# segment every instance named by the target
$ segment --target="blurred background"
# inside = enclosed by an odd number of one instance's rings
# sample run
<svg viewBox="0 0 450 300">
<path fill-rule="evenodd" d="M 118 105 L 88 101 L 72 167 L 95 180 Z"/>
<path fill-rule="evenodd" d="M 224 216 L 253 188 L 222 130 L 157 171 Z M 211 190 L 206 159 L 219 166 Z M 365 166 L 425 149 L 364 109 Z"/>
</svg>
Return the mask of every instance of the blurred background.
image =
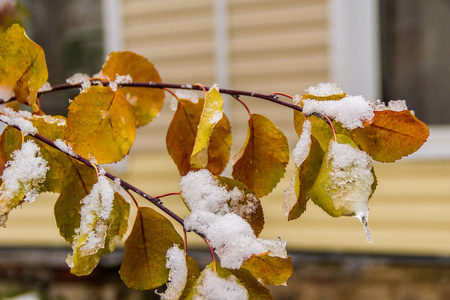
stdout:
<svg viewBox="0 0 450 300">
<path fill-rule="evenodd" d="M 54 86 L 77 72 L 96 74 L 110 51 L 131 50 L 143 55 L 155 64 L 164 82 L 212 85 L 217 82 L 222 87 L 262 93 L 282 92 L 290 94 L 303 94 L 305 89 L 320 82 L 335 82 L 347 93 L 382 100 L 405 99 L 418 118 L 428 124 L 431 132 L 428 142 L 416 153 L 394 164 L 375 164 L 379 187 L 370 201 L 370 226 L 374 242 L 370 244 L 366 242 L 361 224 L 356 218 L 332 218 L 312 203 L 299 219 L 287 223 L 282 209 L 283 191 L 288 185 L 294 166 L 289 165 L 285 177 L 272 194 L 262 199 L 266 221 L 262 238 L 284 238 L 294 262 L 294 273 L 287 286 L 273 288 L 274 299 L 450 299 L 450 83 L 450 2 L 446 0 L 327 0 L 77 0 L 66 1 L 50 0 L 0 0 L 0 31 L 4 30 L 14 22 L 21 22 L 30 38 L 44 48 L 50 75 L 49 82 Z M 152 299 L 153 291 L 142 292 L 126 290 L 118 275 L 123 248 L 104 258 L 92 275 L 80 278 L 70 275 L 64 261 L 71 248 L 59 235 L 53 216 L 53 206 L 57 195 L 44 194 L 36 201 L 12 212 L 6 228 L 0 228 L 0 299 L 26 293 L 33 299 Z M 152 195 L 179 191 L 179 175 L 165 148 L 165 134 L 173 114 L 168 105 L 171 99 L 169 94 L 160 116 L 149 125 L 140 129 L 132 151 L 126 160 L 113 167 L 115 173 Z M 293 147 L 297 141 L 290 110 L 261 100 L 245 99 L 252 112 L 266 115 L 285 133 Z M 226 110 L 233 127 L 233 155 L 242 147 L 247 133 L 247 111 L 232 99 L 227 99 Z M 65 114 L 70 99 L 76 96 L 76 91 L 55 93 L 42 98 L 43 110 L 50 114 Z M 189 253 L 201 263 L 208 264 L 210 259 L 203 244 L 193 236 L 189 236 Z M 188 213 L 178 197 L 165 198 L 165 204 L 183 217 Z"/>
</svg>

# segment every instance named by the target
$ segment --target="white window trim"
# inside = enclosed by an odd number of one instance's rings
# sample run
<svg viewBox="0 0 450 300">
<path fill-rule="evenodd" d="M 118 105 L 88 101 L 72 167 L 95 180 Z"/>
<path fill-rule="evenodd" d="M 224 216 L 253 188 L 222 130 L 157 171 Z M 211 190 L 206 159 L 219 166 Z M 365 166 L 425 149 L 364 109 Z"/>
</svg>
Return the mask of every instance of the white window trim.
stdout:
<svg viewBox="0 0 450 300">
<path fill-rule="evenodd" d="M 363 95 L 368 98 L 374 99 L 381 98 L 381 72 L 380 49 L 379 16 L 379 5 L 378 0 L 329 0 L 329 8 L 331 72 L 330 80 L 336 83 L 345 91 L 353 95 Z M 429 125 L 430 133 L 428 140 L 417 152 L 405 159 L 450 159 L 450 125 Z"/>
<path fill-rule="evenodd" d="M 121 0 L 102 0 L 102 15 L 104 35 L 104 52 L 106 57 L 110 52 L 123 50 L 123 34 L 122 30 L 123 26 L 122 17 L 122 6 Z"/>
</svg>

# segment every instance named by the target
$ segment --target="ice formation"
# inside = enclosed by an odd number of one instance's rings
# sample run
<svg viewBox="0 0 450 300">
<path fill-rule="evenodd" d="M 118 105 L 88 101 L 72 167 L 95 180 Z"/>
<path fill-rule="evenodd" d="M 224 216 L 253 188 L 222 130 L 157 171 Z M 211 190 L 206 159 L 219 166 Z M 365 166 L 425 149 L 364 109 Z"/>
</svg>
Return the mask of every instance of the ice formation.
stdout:
<svg viewBox="0 0 450 300">
<path fill-rule="evenodd" d="M 332 199 L 335 209 L 354 212 L 356 217 L 363 223 L 368 241 L 371 242 L 371 239 L 367 224 L 369 211 L 368 206 L 368 200 L 372 192 L 372 185 L 374 181 L 374 177 L 371 171 L 372 167 L 372 160 L 367 153 L 355 148 L 348 144 L 342 144 L 331 140 L 329 148 L 329 152 L 326 159 L 331 165 L 331 169 L 329 175 L 329 181 L 325 191 Z"/>
<path fill-rule="evenodd" d="M 228 203 L 232 199 L 243 197 L 242 192 L 237 189 L 229 191 L 223 186 L 221 186 L 211 173 L 205 169 L 194 172 L 190 172 L 181 179 L 181 194 L 192 213 L 185 219 L 185 228 L 189 231 L 195 230 L 205 235 L 209 240 L 216 253 L 219 257 L 223 267 L 233 269 L 239 268 L 245 260 L 256 254 L 266 253 L 270 251 L 269 255 L 286 257 L 285 244 L 282 240 L 264 240 L 256 237 L 249 223 L 239 215 L 235 213 Z M 247 213 L 257 207 L 253 203 L 243 208 Z"/>
</svg>

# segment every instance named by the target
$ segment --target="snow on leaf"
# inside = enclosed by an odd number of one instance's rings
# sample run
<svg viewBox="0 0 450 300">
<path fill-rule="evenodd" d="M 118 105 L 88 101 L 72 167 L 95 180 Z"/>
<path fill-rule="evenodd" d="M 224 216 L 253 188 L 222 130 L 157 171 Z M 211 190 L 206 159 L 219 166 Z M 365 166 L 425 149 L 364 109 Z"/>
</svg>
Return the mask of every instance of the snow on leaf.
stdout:
<svg viewBox="0 0 450 300">
<path fill-rule="evenodd" d="M 10 99 L 14 94 L 17 98 L 19 102 L 30 105 L 34 105 L 36 98 L 38 89 L 42 87 L 47 81 L 48 73 L 43 49 L 27 37 L 23 28 L 19 24 L 15 24 L 0 36 L 0 98 L 6 101 Z"/>
<path fill-rule="evenodd" d="M 334 83 L 320 83 L 316 86 L 312 86 L 305 90 L 305 91 L 309 94 L 304 97 L 308 97 L 320 99 L 326 98 L 329 100 L 339 100 L 337 99 L 329 99 L 332 97 L 337 97 L 337 98 L 341 97 L 341 98 L 345 96 L 344 92 L 339 86 Z"/>
<path fill-rule="evenodd" d="M 129 51 L 124 51 L 120 52 L 111 52 L 106 62 L 103 66 L 100 75 L 104 79 L 119 82 L 129 82 L 128 75 L 132 78 L 134 82 L 155 82 L 160 83 L 161 79 L 159 74 L 152 63 L 142 56 Z M 158 115 L 164 102 L 164 91 L 160 89 L 150 89 L 131 87 L 122 87 L 117 90 L 125 95 L 127 99 L 132 106 L 135 117 L 135 126 L 140 127 L 148 124 L 154 118 Z M 119 76 L 118 80 L 115 79 Z"/>
<path fill-rule="evenodd" d="M 322 116 L 326 116 L 339 122 L 346 128 L 350 129 L 354 129 L 358 127 L 363 127 L 363 122 L 371 120 L 374 116 L 373 109 L 369 101 L 360 96 L 348 96 L 338 100 L 331 100 L 321 101 L 309 99 L 303 99 L 303 113 L 307 115 L 311 115 L 314 113 L 318 114 Z"/>
<path fill-rule="evenodd" d="M 56 223 L 59 229 L 60 234 L 64 239 L 72 244 L 75 233 L 75 229 L 80 227 L 80 222 L 81 218 L 80 214 L 81 206 L 81 200 L 87 196 L 97 180 L 97 175 L 94 169 L 79 162 L 73 159 L 71 159 L 72 164 L 70 165 L 69 170 L 63 180 L 63 187 L 55 204 L 54 211 Z"/>
<path fill-rule="evenodd" d="M 26 111 L 22 111 L 16 112 L 10 108 L 6 107 L 4 109 L 4 116 L 2 113 L 0 116 L 0 120 L 11 126 L 15 126 L 19 127 L 23 134 L 26 135 L 32 135 L 37 133 L 37 130 L 30 120 L 30 119 L 34 118 L 33 117 L 30 112 Z"/>
<path fill-rule="evenodd" d="M 428 138 L 429 131 L 426 125 L 415 117 L 410 111 L 406 110 L 400 112 L 388 110 L 376 111 L 373 119 L 368 123 L 366 123 L 364 128 L 357 128 L 351 131 L 351 136 L 354 141 L 361 149 L 365 151 L 375 160 L 381 162 L 393 162 L 418 150 Z"/>
<path fill-rule="evenodd" d="M 125 242 L 125 252 L 123 261 L 119 272 L 122 280 L 128 287 L 140 290 L 152 289 L 160 286 L 166 283 L 169 277 L 169 270 L 166 266 L 166 256 L 167 250 L 175 244 L 182 247 L 184 241 L 175 230 L 171 222 L 166 218 L 152 209 L 147 207 L 141 207 L 138 210 L 135 222 L 132 230 L 129 236 Z"/>
<path fill-rule="evenodd" d="M 289 277 L 293 274 L 293 270 L 292 259 L 288 256 L 287 258 L 273 257 L 266 254 L 261 255 L 257 255 L 253 256 L 244 262 L 242 268 L 247 270 L 251 272 L 255 278 L 261 281 L 265 285 L 281 285 L 286 284 Z"/>
<path fill-rule="evenodd" d="M 329 148 L 325 155 L 322 165 L 316 180 L 311 189 L 311 199 L 326 212 L 333 217 L 346 216 L 356 216 L 368 220 L 368 201 L 373 192 L 375 179 L 373 172 L 372 161 L 366 152 L 359 150 L 350 138 L 344 135 L 338 134 L 337 136 L 338 142 L 331 141 Z"/>
<path fill-rule="evenodd" d="M 75 234 L 72 245 L 73 251 L 73 255 L 69 255 L 66 261 L 71 269 L 71 273 L 80 276 L 90 274 L 97 265 L 101 256 L 107 255 L 108 251 L 112 252 L 120 241 L 126 232 L 129 212 L 129 203 L 123 199 L 123 197 L 117 193 L 110 193 L 112 185 L 107 185 L 100 176 L 98 181 L 93 187 L 89 195 L 82 200 L 90 203 L 84 203 L 80 211 L 81 215 L 80 227 L 75 230 Z M 90 209 L 97 205 L 96 209 L 100 209 L 100 211 L 93 220 L 96 224 L 86 224 L 84 214 L 88 205 Z M 103 207 L 102 203 L 98 203 L 95 198 L 95 193 L 99 193 L 102 200 L 107 196 L 108 208 Z M 88 211 L 88 218 L 92 215 Z M 89 205 L 92 201 L 95 205 Z M 83 232 L 86 228 L 89 232 Z M 108 211 L 109 213 L 106 219 L 105 218 Z"/>
<path fill-rule="evenodd" d="M 184 99 L 180 99 L 175 113 L 167 131 L 166 142 L 167 149 L 182 176 L 186 175 L 190 171 L 198 170 L 198 168 L 193 168 L 190 163 L 190 156 L 193 150 L 202 111 L 204 104 L 204 100 L 200 99 L 195 103 Z M 211 134 L 208 150 L 208 162 L 205 168 L 214 174 L 218 174 L 222 173 L 226 166 L 229 159 L 232 140 L 231 135 L 231 127 L 225 113 L 222 119 L 216 124 Z"/>
<path fill-rule="evenodd" d="M 214 85 L 206 94 L 203 108 L 198 126 L 198 128 L 192 153 L 190 157 L 190 163 L 193 168 L 205 168 L 208 163 L 208 149 L 212 133 L 215 126 L 223 116 L 223 100 L 217 86 Z"/>
<path fill-rule="evenodd" d="M 212 265 L 210 265 L 203 270 L 194 287 L 189 298 L 194 299 L 213 299 L 218 300 L 241 299 L 249 299 L 247 290 L 239 281 L 236 276 L 234 276 L 232 272 L 217 265 L 217 274 L 212 269 Z"/>
<path fill-rule="evenodd" d="M 324 155 L 324 153 L 319 143 L 313 135 L 311 138 L 311 144 L 309 154 L 305 160 L 297 169 L 293 179 L 289 188 L 285 190 L 285 199 L 283 205 L 283 209 L 289 220 L 297 219 L 306 209 L 306 204 L 310 197 L 311 189 L 319 173 Z"/>
<path fill-rule="evenodd" d="M 65 139 L 72 147 L 75 152 L 84 157 L 94 157 L 99 164 L 116 162 L 121 160 L 129 152 L 130 148 L 134 141 L 136 132 L 133 110 L 131 106 L 120 92 L 112 92 L 111 89 L 105 87 L 93 86 L 85 93 L 78 95 L 70 105 L 67 120 L 67 126 L 65 135 Z"/>
<path fill-rule="evenodd" d="M 196 172 L 190 172 L 181 179 L 181 194 L 186 204 L 191 211 L 190 215 L 185 219 L 185 229 L 189 231 L 194 230 L 203 234 L 207 237 L 219 258 L 223 266 L 232 269 L 237 269 L 242 265 L 243 261 L 255 254 L 261 254 L 269 251 L 276 256 L 285 256 L 285 242 L 280 240 L 265 240 L 257 238 L 251 225 L 241 216 L 233 212 L 233 205 L 229 204 L 235 195 L 242 192 L 238 190 L 234 189 L 230 191 L 224 186 L 208 171 L 203 169 Z"/>
<path fill-rule="evenodd" d="M 185 252 L 176 245 L 175 245 L 169 249 L 166 254 L 167 261 L 166 262 L 166 266 L 169 270 L 169 280 L 166 291 L 160 295 L 162 300 L 175 300 L 179 299 L 187 283 L 188 269 L 187 265 Z"/>
<path fill-rule="evenodd" d="M 235 161 L 232 174 L 233 178 L 245 184 L 259 197 L 269 194 L 275 187 L 284 175 L 286 167 L 289 161 L 289 148 L 287 140 L 283 133 L 268 119 L 262 115 L 252 114 L 248 122 L 249 128 L 247 138 L 244 145 L 238 154 L 232 159 Z"/>
<path fill-rule="evenodd" d="M 230 198 L 227 202 L 228 208 L 229 206 L 229 211 L 238 215 L 248 222 L 251 226 L 256 236 L 260 236 L 259 235 L 263 229 L 264 224 L 264 220 L 263 209 L 261 205 L 260 201 L 252 191 L 246 186 L 242 183 L 233 179 L 221 176 L 217 176 L 216 178 L 220 185 L 224 186 L 229 193 Z"/>
<path fill-rule="evenodd" d="M 39 147 L 31 140 L 22 144 L 22 147 L 12 153 L 12 159 L 6 163 L 6 167 L 1 175 L 2 185 L 0 188 L 0 216 L 6 215 L 22 201 L 31 202 L 35 200 L 41 191 L 40 186 L 45 181 L 45 177 L 49 168 L 47 165 L 47 161 L 42 157 L 39 151 Z"/>
</svg>

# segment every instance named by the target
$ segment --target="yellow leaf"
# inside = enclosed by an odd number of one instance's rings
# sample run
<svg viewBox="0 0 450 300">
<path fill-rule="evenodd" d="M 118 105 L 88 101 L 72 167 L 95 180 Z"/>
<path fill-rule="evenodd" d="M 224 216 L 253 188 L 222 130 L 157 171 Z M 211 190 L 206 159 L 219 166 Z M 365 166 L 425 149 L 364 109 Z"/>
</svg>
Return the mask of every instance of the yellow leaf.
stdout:
<svg viewBox="0 0 450 300">
<path fill-rule="evenodd" d="M 169 153 L 177 166 L 179 171 L 182 176 L 186 175 L 190 171 L 195 171 L 199 169 L 191 166 L 190 161 L 190 156 L 193 150 L 194 145 L 204 101 L 202 98 L 196 104 L 188 100 L 180 99 L 178 106 L 168 129 L 166 139 L 166 145 Z M 223 118 L 217 123 L 212 132 L 208 149 L 208 162 L 205 168 L 209 170 L 212 174 L 218 174 L 222 173 L 226 166 L 229 159 L 232 140 L 231 133 L 231 127 L 227 117 L 224 113 Z"/>
<path fill-rule="evenodd" d="M 262 115 L 252 114 L 248 122 L 249 126 L 249 131 L 245 143 L 243 147 L 234 159 L 236 161 L 233 166 L 233 178 L 245 184 L 255 193 L 257 197 L 261 197 L 270 193 L 284 175 L 286 166 L 289 161 L 289 148 L 287 140 L 284 134 L 268 119 Z"/>
<path fill-rule="evenodd" d="M 111 52 L 106 62 L 103 66 L 101 72 L 102 77 L 106 77 L 113 82 L 118 75 L 123 76 L 128 75 L 132 78 L 133 82 L 153 82 L 160 83 L 161 79 L 159 74 L 152 63 L 142 56 L 129 51 L 124 51 L 120 52 Z M 135 116 L 136 127 L 147 125 L 150 121 L 158 115 L 164 102 L 164 91 L 160 89 L 128 87 L 118 88 L 126 97 L 127 101 L 132 105 Z"/>
<path fill-rule="evenodd" d="M 205 102 L 203 108 L 193 149 L 190 159 L 190 164 L 195 168 L 205 168 L 208 162 L 208 148 L 214 127 L 223 117 L 223 99 L 216 86 L 213 86 L 206 94 Z"/>
<path fill-rule="evenodd" d="M 0 36 L 0 99 L 9 100 L 14 94 L 19 102 L 29 105 L 34 105 L 36 98 L 38 89 L 42 87 L 47 82 L 48 74 L 44 52 L 41 47 L 28 38 L 24 30 L 20 25 L 15 24 Z"/>
<path fill-rule="evenodd" d="M 114 92 L 109 88 L 105 87 L 93 86 L 85 93 L 78 95 L 70 105 L 67 121 L 67 127 L 65 135 L 65 139 L 71 144 L 75 152 L 80 155 L 87 158 L 92 157 L 96 159 L 100 164 L 120 161 L 129 151 L 134 141 L 136 133 L 134 113 L 131 106 L 126 100 L 122 93 L 118 92 Z"/>
</svg>

